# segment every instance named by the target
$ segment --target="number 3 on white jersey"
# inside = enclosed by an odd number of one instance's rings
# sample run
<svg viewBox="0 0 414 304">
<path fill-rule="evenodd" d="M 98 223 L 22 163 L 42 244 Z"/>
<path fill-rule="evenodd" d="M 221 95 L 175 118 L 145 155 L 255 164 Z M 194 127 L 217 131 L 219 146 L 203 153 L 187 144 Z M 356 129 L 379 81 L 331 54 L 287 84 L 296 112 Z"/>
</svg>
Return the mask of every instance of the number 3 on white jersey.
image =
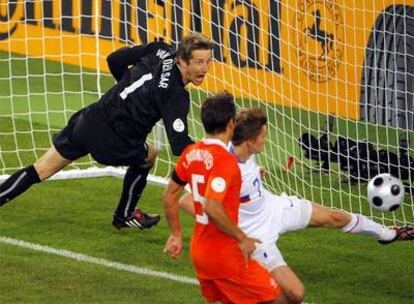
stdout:
<svg viewBox="0 0 414 304">
<path fill-rule="evenodd" d="M 192 194 L 194 202 L 196 205 L 197 203 L 201 204 L 201 210 L 203 210 L 203 206 L 205 203 L 205 197 L 201 196 L 199 192 L 198 185 L 200 184 L 204 184 L 205 180 L 203 175 L 193 174 L 192 177 L 191 181 L 192 185 Z M 206 225 L 210 222 L 209 221 L 207 214 L 203 212 L 200 216 L 200 214 L 196 214 L 196 221 L 201 224 Z"/>
</svg>

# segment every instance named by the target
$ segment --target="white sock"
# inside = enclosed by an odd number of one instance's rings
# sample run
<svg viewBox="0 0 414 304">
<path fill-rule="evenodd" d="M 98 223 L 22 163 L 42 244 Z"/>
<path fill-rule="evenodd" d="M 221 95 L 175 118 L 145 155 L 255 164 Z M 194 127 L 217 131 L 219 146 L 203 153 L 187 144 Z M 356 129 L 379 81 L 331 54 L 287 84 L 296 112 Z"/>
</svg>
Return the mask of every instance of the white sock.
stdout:
<svg viewBox="0 0 414 304">
<path fill-rule="evenodd" d="M 396 234 L 396 230 L 385 227 L 375 222 L 360 214 L 349 213 L 352 217 L 350 222 L 342 228 L 342 231 L 353 234 L 358 234 L 370 236 L 373 236 L 378 239 L 383 240 L 392 240 Z"/>
</svg>

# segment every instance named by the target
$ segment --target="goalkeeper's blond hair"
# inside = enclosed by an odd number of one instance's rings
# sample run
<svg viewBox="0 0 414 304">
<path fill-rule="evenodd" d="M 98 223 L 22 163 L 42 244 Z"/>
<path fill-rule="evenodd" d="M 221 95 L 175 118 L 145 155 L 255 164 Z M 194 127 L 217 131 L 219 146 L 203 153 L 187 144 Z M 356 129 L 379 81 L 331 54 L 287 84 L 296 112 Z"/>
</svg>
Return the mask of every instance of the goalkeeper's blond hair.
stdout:
<svg viewBox="0 0 414 304">
<path fill-rule="evenodd" d="M 176 59 L 181 59 L 185 62 L 188 63 L 191 58 L 192 60 L 192 52 L 195 50 L 212 50 L 214 45 L 212 41 L 202 34 L 197 32 L 193 32 L 188 35 L 183 37 L 179 44 L 178 49 L 176 53 Z"/>
</svg>

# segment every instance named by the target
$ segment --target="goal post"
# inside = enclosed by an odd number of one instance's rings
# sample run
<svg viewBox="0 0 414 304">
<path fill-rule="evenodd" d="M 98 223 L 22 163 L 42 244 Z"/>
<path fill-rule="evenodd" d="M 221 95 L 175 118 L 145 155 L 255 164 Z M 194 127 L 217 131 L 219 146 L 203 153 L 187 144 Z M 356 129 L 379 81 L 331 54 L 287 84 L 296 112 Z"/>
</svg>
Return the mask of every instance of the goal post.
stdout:
<svg viewBox="0 0 414 304">
<path fill-rule="evenodd" d="M 203 99 L 211 93 L 227 90 L 235 96 L 238 107 L 261 107 L 269 117 L 268 142 L 258 160 L 267 168 L 265 183 L 272 191 L 293 194 L 318 202 L 326 206 L 365 214 L 388 225 L 414 223 L 413 197 L 407 193 L 403 207 L 393 213 L 380 213 L 371 209 L 366 201 L 366 181 L 376 172 L 391 171 L 401 177 L 410 189 L 414 175 L 411 141 L 414 123 L 414 2 L 406 0 L 360 1 L 332 0 L 252 0 L 242 1 L 212 0 L 151 0 L 145 1 L 129 0 L 37 1 L 1 1 L 0 6 L 0 181 L 16 170 L 31 163 L 49 148 L 54 134 L 60 130 L 77 110 L 95 101 L 115 83 L 108 70 L 106 56 L 119 47 L 145 43 L 160 39 L 177 46 L 182 36 L 192 31 L 200 31 L 214 41 L 213 64 L 201 88 L 189 86 L 192 101 L 189 117 L 189 132 L 195 140 L 204 136 L 199 118 L 200 107 Z M 172 156 L 161 124 L 157 124 L 150 138 L 161 152 L 151 173 L 150 181 L 163 185 L 171 172 L 176 158 Z M 122 176 L 125 170 L 121 168 L 102 167 L 89 157 L 84 157 L 56 175 L 54 179 L 103 176 Z"/>
</svg>

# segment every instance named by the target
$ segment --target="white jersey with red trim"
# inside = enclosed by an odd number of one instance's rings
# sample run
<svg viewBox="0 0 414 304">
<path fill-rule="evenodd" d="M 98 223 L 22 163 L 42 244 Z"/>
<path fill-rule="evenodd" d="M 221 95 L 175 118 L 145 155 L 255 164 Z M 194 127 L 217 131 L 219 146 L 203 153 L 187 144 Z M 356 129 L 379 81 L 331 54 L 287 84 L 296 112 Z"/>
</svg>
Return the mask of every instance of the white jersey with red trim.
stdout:
<svg viewBox="0 0 414 304">
<path fill-rule="evenodd" d="M 255 155 L 251 155 L 247 161 L 243 162 L 239 160 L 238 163 L 241 172 L 242 180 L 242 184 L 240 194 L 240 209 L 239 213 L 244 212 L 248 214 L 256 214 L 262 210 L 263 210 L 263 187 L 260 174 L 260 168 L 256 161 Z M 233 147 L 229 146 L 228 148 L 230 152 L 234 154 Z"/>
<path fill-rule="evenodd" d="M 292 231 L 305 228 L 308 225 L 312 210 L 312 206 L 309 201 L 300 199 L 296 197 L 284 195 L 275 195 L 264 188 L 261 180 L 260 167 L 256 162 L 256 158 L 253 154 L 246 162 L 237 161 L 239 166 L 242 178 L 242 183 L 240 195 L 239 218 L 238 227 L 250 237 L 259 239 L 262 243 L 258 245 L 252 256 L 270 271 L 276 267 L 287 265 L 276 245 L 279 235 L 288 231 Z M 229 145 L 228 150 L 234 154 L 233 148 Z"/>
</svg>

